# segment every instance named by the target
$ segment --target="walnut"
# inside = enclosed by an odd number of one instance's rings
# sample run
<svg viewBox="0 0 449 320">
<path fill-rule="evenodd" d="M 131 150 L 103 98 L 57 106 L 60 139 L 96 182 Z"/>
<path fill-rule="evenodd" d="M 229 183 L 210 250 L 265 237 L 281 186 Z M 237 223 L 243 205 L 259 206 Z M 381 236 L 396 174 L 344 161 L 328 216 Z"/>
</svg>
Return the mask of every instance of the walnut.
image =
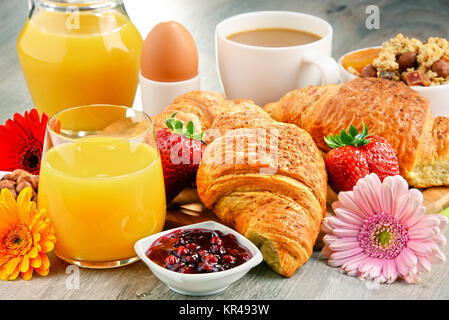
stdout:
<svg viewBox="0 0 449 320">
<path fill-rule="evenodd" d="M 0 189 L 7 188 L 12 194 L 16 199 L 18 195 L 24 188 L 29 187 L 32 189 L 32 199 L 30 200 L 37 202 L 37 194 L 38 190 L 39 176 L 32 175 L 26 171 L 19 169 L 15 169 L 12 173 L 4 175 L 0 181 Z"/>
</svg>

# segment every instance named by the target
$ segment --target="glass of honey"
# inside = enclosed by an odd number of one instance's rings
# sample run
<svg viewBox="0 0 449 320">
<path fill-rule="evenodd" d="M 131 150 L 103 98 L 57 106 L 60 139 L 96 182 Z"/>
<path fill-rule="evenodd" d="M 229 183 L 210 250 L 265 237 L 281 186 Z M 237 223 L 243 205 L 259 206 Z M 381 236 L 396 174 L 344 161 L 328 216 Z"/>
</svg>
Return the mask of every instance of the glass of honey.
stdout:
<svg viewBox="0 0 449 320">
<path fill-rule="evenodd" d="M 67 262 L 83 267 L 102 268 L 122 266 L 137 260 L 134 245 L 137 240 L 163 230 L 166 210 L 164 182 L 160 157 L 155 140 L 151 119 L 146 114 L 126 107 L 107 105 L 94 105 L 71 108 L 55 114 L 48 123 L 41 166 L 38 199 L 38 207 L 46 209 L 55 228 L 57 240 L 55 247 L 55 254 Z"/>
</svg>

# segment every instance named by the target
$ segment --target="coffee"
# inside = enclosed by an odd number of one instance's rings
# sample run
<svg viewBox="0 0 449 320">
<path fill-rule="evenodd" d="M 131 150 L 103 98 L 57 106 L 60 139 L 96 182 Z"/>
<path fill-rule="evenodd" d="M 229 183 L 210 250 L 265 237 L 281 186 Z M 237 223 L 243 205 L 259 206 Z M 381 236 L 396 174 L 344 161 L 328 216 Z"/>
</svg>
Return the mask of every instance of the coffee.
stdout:
<svg viewBox="0 0 449 320">
<path fill-rule="evenodd" d="M 227 39 L 231 40 L 238 43 L 255 46 L 266 47 L 286 47 L 302 45 L 314 42 L 322 38 L 315 34 L 304 31 L 284 28 L 267 28 L 265 29 L 257 29 L 235 33 L 228 36 Z"/>
</svg>

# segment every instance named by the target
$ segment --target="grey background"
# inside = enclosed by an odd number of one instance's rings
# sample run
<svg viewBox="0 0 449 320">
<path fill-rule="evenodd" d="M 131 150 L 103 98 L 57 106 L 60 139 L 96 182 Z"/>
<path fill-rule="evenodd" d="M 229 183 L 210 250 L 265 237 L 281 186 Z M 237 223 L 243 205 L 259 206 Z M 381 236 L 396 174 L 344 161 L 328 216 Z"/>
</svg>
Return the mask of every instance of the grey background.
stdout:
<svg viewBox="0 0 449 320">
<path fill-rule="evenodd" d="M 425 39 L 430 36 L 449 38 L 449 0 L 405 1 L 399 0 L 385 1 L 335 1 L 325 0 L 321 1 L 293 0 L 278 1 L 260 0 L 163 0 L 128 0 L 129 7 L 135 7 L 137 2 L 150 2 L 166 8 L 172 14 L 171 19 L 180 21 L 190 30 L 196 40 L 200 56 L 200 71 L 203 89 L 222 92 L 215 63 L 214 42 L 214 27 L 220 20 L 235 14 L 258 10 L 290 10 L 313 14 L 330 21 L 334 29 L 333 56 L 337 58 L 344 53 L 358 48 L 377 45 L 401 32 L 410 37 Z M 329 267 L 316 251 L 312 258 L 291 279 L 280 277 L 263 264 L 255 268 L 246 276 L 223 292 L 212 296 L 192 299 L 449 299 L 449 264 L 435 266 L 430 274 L 425 275 L 423 281 L 417 285 L 408 285 L 401 281 L 390 285 L 377 286 L 338 273 L 337 269 Z M 152 274 L 142 262 L 118 269 L 108 270 L 80 270 L 80 289 L 68 290 L 66 284 L 69 275 L 66 271 L 67 264 L 51 255 L 51 271 L 47 277 L 35 276 L 29 283 L 21 280 L 0 284 L 0 299 L 186 299 L 187 297 L 172 292 Z M 33 107 L 18 61 L 15 46 L 16 40 L 27 18 L 28 9 L 26 0 L 0 0 L 0 123 L 4 123 L 15 112 L 22 112 Z M 368 4 L 375 4 L 380 7 L 380 30 L 367 30 L 365 26 L 365 9 Z M 147 25 L 138 26 L 144 36 L 155 21 L 149 21 Z M 143 21 L 145 12 L 140 12 L 136 20 Z M 445 245 L 444 253 L 449 256 L 449 245 Z M 136 11 L 129 10 L 132 19 Z"/>
</svg>

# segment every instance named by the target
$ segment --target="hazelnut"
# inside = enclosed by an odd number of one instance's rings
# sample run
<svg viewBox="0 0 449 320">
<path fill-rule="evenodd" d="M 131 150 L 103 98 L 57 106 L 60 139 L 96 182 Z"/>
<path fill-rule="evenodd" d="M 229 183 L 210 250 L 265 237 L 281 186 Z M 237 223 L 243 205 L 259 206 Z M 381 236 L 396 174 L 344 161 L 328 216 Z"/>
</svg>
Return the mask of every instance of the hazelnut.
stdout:
<svg viewBox="0 0 449 320">
<path fill-rule="evenodd" d="M 361 73 L 361 77 L 376 77 L 377 72 L 373 65 L 369 64 L 362 69 Z"/>
<path fill-rule="evenodd" d="M 18 195 L 24 188 L 29 187 L 32 189 L 32 200 L 37 202 L 37 193 L 38 189 L 39 177 L 38 176 L 34 176 L 27 172 L 20 169 L 18 169 L 9 174 L 5 174 L 0 181 L 0 190 L 4 188 L 8 189 L 15 199 Z"/>
<path fill-rule="evenodd" d="M 449 63 L 442 59 L 439 60 L 433 63 L 432 67 L 431 65 L 431 70 L 436 73 L 437 73 L 439 77 L 445 78 L 449 76 Z"/>
<path fill-rule="evenodd" d="M 401 72 L 407 70 L 407 69 L 415 67 L 417 62 L 417 57 L 416 53 L 412 52 L 406 52 L 401 54 L 400 54 L 398 58 L 397 57 L 397 62 L 399 66 L 399 69 Z"/>
</svg>

